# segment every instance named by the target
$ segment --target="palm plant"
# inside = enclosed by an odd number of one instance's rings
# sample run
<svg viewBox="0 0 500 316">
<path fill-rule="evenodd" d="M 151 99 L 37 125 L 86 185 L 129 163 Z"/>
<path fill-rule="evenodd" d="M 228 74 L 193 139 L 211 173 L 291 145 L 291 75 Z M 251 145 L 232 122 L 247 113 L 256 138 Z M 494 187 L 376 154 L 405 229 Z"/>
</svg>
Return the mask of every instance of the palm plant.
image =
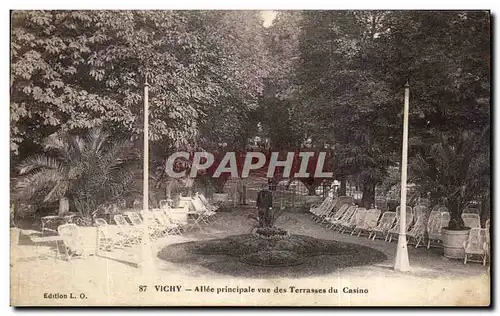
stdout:
<svg viewBox="0 0 500 316">
<path fill-rule="evenodd" d="M 422 195 L 429 194 L 432 202 L 445 204 L 450 211 L 450 220 L 448 229 L 464 230 L 464 224 L 461 215 L 462 211 L 467 204 L 489 192 L 490 173 L 489 144 L 488 138 L 489 132 L 489 125 L 480 134 L 469 132 L 464 132 L 446 136 L 442 134 L 438 135 L 439 141 L 429 146 L 421 146 L 421 151 L 416 154 L 410 165 L 413 179 Z"/>
<path fill-rule="evenodd" d="M 43 143 L 44 153 L 38 154 L 27 159 L 18 166 L 20 177 L 17 182 L 16 189 L 18 196 L 25 200 L 33 199 L 41 194 L 43 202 L 52 202 L 59 201 L 59 216 L 69 211 L 70 200 L 84 218 L 89 218 L 92 211 L 109 200 L 125 194 L 129 189 L 132 183 L 135 158 L 131 153 L 131 143 L 127 141 L 121 141 L 115 142 L 110 140 L 110 135 L 100 128 L 93 128 L 82 136 L 74 135 L 68 132 L 55 133 L 49 136 Z"/>
</svg>

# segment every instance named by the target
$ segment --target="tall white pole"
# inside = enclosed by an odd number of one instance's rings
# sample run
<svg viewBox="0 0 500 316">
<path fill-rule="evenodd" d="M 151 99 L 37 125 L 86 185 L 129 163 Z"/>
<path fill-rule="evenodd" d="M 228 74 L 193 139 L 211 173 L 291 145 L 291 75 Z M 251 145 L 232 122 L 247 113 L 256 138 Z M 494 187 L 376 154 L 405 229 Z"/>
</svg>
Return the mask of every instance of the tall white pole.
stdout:
<svg viewBox="0 0 500 316">
<path fill-rule="evenodd" d="M 401 172 L 401 195 L 399 219 L 400 223 L 400 228 L 394 269 L 398 271 L 409 271 L 410 267 L 408 253 L 406 235 L 406 202 L 407 180 L 407 167 L 408 145 L 409 105 L 409 88 L 410 88 L 408 80 L 405 85 L 404 110 L 403 138 Z"/>
<path fill-rule="evenodd" d="M 149 122 L 148 118 L 149 116 L 148 91 L 149 85 L 147 81 L 147 73 L 146 75 L 144 89 L 144 120 L 143 163 L 143 208 L 142 212 L 143 216 L 143 255 L 142 262 L 148 261 L 151 256 L 151 250 L 149 246 L 150 242 L 149 233 L 148 217 L 145 213 L 149 211 L 149 204 L 148 206 L 149 198 Z"/>
</svg>

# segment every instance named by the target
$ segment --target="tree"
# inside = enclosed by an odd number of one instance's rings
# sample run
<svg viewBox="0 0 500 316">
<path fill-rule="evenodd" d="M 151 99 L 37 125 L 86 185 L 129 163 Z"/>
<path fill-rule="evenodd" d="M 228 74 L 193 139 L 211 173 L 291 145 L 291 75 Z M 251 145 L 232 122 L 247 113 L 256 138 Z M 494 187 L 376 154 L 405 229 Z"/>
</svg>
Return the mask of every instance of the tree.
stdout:
<svg viewBox="0 0 500 316">
<path fill-rule="evenodd" d="M 303 118 L 295 115 L 300 113 L 295 111 L 296 101 L 295 89 L 297 89 L 295 77 L 300 54 L 298 45 L 300 32 L 299 25 L 302 13 L 298 11 L 278 11 L 271 26 L 266 29 L 265 43 L 270 64 L 268 75 L 264 81 L 264 90 L 256 110 L 256 116 L 262 127 L 265 134 L 270 138 L 271 146 L 276 149 L 299 148 L 306 139 L 302 131 Z"/>
<path fill-rule="evenodd" d="M 262 79 L 267 68 L 265 52 L 262 39 L 264 32 L 258 11 L 14 11 L 12 15 L 11 58 L 12 62 L 11 85 L 11 151 L 14 165 L 32 152 L 41 150 L 44 138 L 57 131 L 80 131 L 104 124 L 114 138 L 131 138 L 139 146 L 142 141 L 143 103 L 143 85 L 147 75 L 149 84 L 151 163 L 156 186 L 162 185 L 165 158 L 174 151 L 210 146 L 225 142 L 235 146 L 245 142 L 251 124 L 252 106 L 262 91 Z"/>
<path fill-rule="evenodd" d="M 303 112 L 311 123 L 310 133 L 332 135 L 337 156 L 335 167 L 340 177 L 351 175 L 361 178 L 363 186 L 363 206 L 373 204 L 374 186 L 382 181 L 386 174 L 387 167 L 396 165 L 400 156 L 401 145 L 403 83 L 410 77 L 411 91 L 410 135 L 414 138 L 432 139 L 438 131 L 446 132 L 481 129 L 489 119 L 489 17 L 487 12 L 371 11 L 304 12 L 302 22 L 301 51 L 301 66 L 298 74 Z"/>
<path fill-rule="evenodd" d="M 70 202 L 74 205 L 84 218 L 90 218 L 90 212 L 95 211 L 101 205 L 128 192 L 132 185 L 133 175 L 136 165 L 134 164 L 136 156 L 131 151 L 131 144 L 128 140 L 119 142 L 110 138 L 110 134 L 99 128 L 93 128 L 82 137 L 67 132 L 52 134 L 43 143 L 45 153 L 29 157 L 18 166 L 20 176 L 16 184 L 16 192 L 21 200 L 32 200 L 41 194 L 43 197 L 41 202 L 59 201 L 59 216 L 69 211 Z"/>
<path fill-rule="evenodd" d="M 262 93 L 263 81 L 269 71 L 269 64 L 264 43 L 265 31 L 261 17 L 258 11 L 210 11 L 206 13 L 209 18 L 210 24 L 209 28 L 216 44 L 216 52 L 220 65 L 216 68 L 219 72 L 218 77 L 225 78 L 222 84 L 224 93 L 214 106 L 208 108 L 200 121 L 200 131 L 199 144 L 203 147 L 211 147 L 223 144 L 232 149 L 244 149 L 248 138 L 255 132 L 257 123 L 252 116 L 259 97 Z"/>
<path fill-rule="evenodd" d="M 352 175 L 360 179 L 363 186 L 362 206 L 369 207 L 374 203 L 375 185 L 382 181 L 393 156 L 394 149 L 391 142 L 387 142 L 387 135 L 391 134 L 393 125 L 388 124 L 387 103 L 391 100 L 390 91 L 386 82 L 375 77 L 374 65 L 370 63 L 370 56 L 377 53 L 375 49 L 376 34 L 383 18 L 383 13 L 374 11 L 367 12 L 357 11 L 322 11 L 318 12 L 305 12 L 302 20 L 301 51 L 301 63 L 298 76 L 301 86 L 299 92 L 302 111 L 309 122 L 308 135 L 332 146 L 336 157 L 332 160 L 333 164 L 332 169 L 336 171 L 336 177 L 344 183 L 347 176 Z"/>
<path fill-rule="evenodd" d="M 256 54 L 259 48 L 257 12 L 225 11 L 15 11 L 12 15 L 12 29 L 11 118 L 12 126 L 11 149 L 13 153 L 26 152 L 20 146 L 39 145 L 45 137 L 60 129 L 66 130 L 87 129 L 103 123 L 117 136 L 123 135 L 139 138 L 142 132 L 142 88 L 147 74 L 150 85 L 150 140 L 164 147 L 179 147 L 193 142 L 199 134 L 199 125 L 214 117 L 207 117 L 213 107 L 222 103 L 226 109 L 236 100 L 246 105 L 260 92 L 260 73 L 264 71 L 262 54 Z"/>
</svg>

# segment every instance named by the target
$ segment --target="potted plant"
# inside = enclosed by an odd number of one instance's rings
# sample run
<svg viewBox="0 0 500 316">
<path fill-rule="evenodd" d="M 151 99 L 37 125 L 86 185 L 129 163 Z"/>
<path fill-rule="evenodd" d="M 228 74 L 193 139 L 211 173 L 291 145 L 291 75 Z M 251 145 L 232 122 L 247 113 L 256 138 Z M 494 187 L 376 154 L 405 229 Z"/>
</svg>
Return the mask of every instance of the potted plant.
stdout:
<svg viewBox="0 0 500 316">
<path fill-rule="evenodd" d="M 447 227 L 442 227 L 442 238 L 444 249 L 444 256 L 451 258 L 464 258 L 463 242 L 467 240 L 470 228 L 465 226 L 461 216 L 464 208 L 484 192 L 489 191 L 490 175 L 489 140 L 489 127 L 485 127 L 481 133 L 464 132 L 448 135 L 438 134 L 439 141 L 429 146 L 422 146 L 411 164 L 415 182 L 422 194 L 429 194 L 433 204 L 444 203 L 450 212 L 450 220 Z"/>
<path fill-rule="evenodd" d="M 90 213 L 96 209 L 92 209 L 127 191 L 133 182 L 134 164 L 136 160 L 131 148 L 132 144 L 127 141 L 119 141 L 115 139 L 111 139 L 111 135 L 100 128 L 93 128 L 82 135 L 78 135 L 67 132 L 55 133 L 46 138 L 43 144 L 43 152 L 23 160 L 18 167 L 19 173 L 15 188 L 17 195 L 24 200 L 33 201 L 42 194 L 42 203 L 59 201 L 59 217 L 69 212 L 72 205 L 86 222 L 91 226 L 91 218 Z"/>
</svg>

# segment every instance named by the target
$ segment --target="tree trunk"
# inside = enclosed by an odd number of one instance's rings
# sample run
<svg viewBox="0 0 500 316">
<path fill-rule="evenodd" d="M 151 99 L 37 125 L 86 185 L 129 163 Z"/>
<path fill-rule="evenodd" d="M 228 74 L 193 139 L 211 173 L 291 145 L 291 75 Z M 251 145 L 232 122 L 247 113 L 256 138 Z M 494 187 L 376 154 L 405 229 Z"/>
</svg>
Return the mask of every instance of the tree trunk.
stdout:
<svg viewBox="0 0 500 316">
<path fill-rule="evenodd" d="M 318 188 L 319 184 L 315 183 L 310 184 L 307 188 L 308 190 L 308 195 L 311 196 L 317 195 L 316 194 L 316 189 Z"/>
<path fill-rule="evenodd" d="M 375 204 L 375 186 L 374 184 L 367 181 L 363 186 L 363 193 L 361 201 L 361 206 L 367 208 L 367 209 L 372 208 Z"/>
<path fill-rule="evenodd" d="M 58 215 L 61 216 L 63 216 L 69 212 L 69 202 L 68 198 L 64 197 L 61 197 L 59 200 L 59 211 Z"/>
<path fill-rule="evenodd" d="M 346 196 L 346 179 L 341 179 L 340 181 L 340 185 L 338 193 L 338 196 Z"/>
<path fill-rule="evenodd" d="M 451 198 L 449 198 L 447 202 L 447 206 L 450 212 L 450 220 L 448 226 L 448 228 L 453 230 L 464 229 L 464 223 L 462 218 L 461 217 L 461 206 L 462 204 L 460 199 L 455 197 Z"/>
</svg>

